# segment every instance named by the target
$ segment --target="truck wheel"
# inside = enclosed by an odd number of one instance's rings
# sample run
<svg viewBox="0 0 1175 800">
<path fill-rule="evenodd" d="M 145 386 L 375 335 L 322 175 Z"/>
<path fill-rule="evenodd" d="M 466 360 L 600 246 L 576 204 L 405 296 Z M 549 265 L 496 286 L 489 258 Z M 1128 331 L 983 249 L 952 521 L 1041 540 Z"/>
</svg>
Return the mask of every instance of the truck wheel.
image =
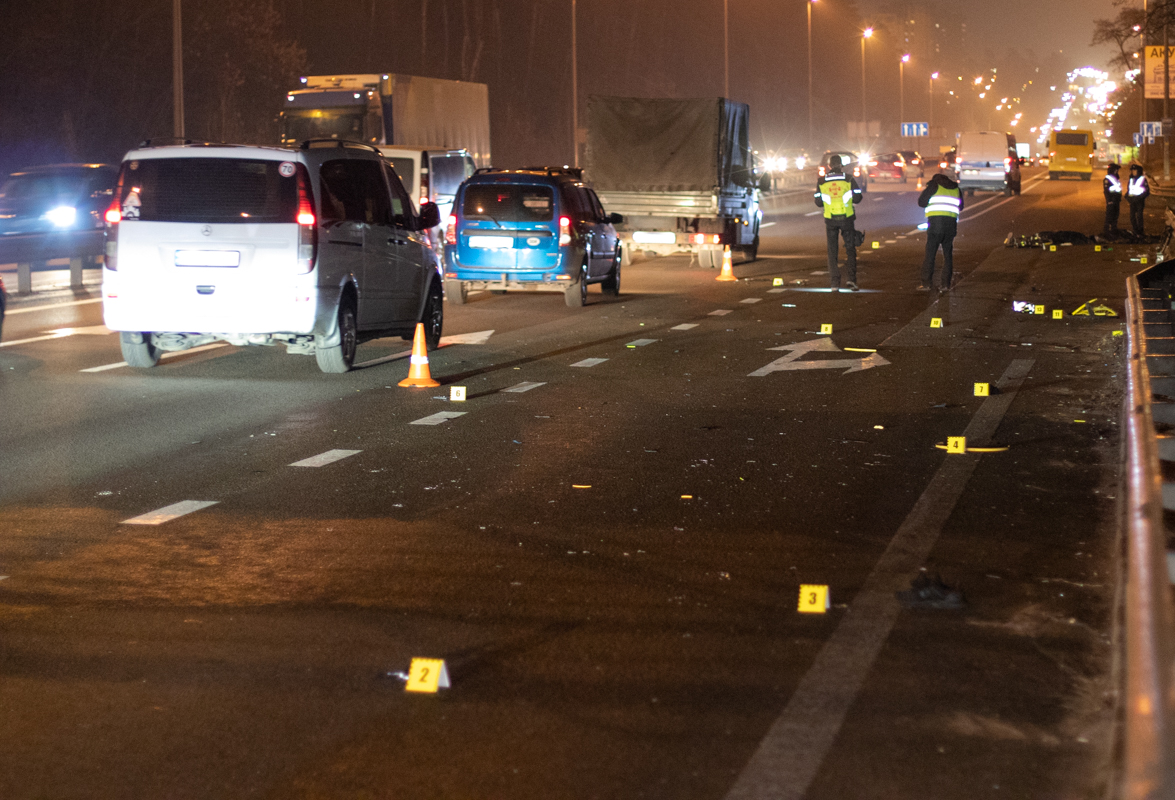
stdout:
<svg viewBox="0 0 1175 800">
<path fill-rule="evenodd" d="M 333 346 L 316 348 L 315 354 L 318 366 L 322 372 L 335 374 L 348 372 L 353 364 L 357 348 L 358 331 L 354 303 L 349 297 L 345 297 L 340 304 L 338 314 L 339 342 Z"/>
<path fill-rule="evenodd" d="M 744 252 L 747 261 L 753 261 L 757 260 L 757 256 L 760 243 L 760 236 L 756 231 L 752 244 L 747 247 Z"/>
<path fill-rule="evenodd" d="M 426 300 L 420 321 L 424 326 L 426 347 L 431 351 L 439 348 L 443 327 L 443 319 L 444 307 L 442 293 L 436 282 L 430 284 L 428 296 Z"/>
<path fill-rule="evenodd" d="M 447 280 L 445 283 L 445 294 L 448 301 L 455 305 L 463 305 L 467 302 L 468 292 L 464 282 L 455 280 Z"/>
<path fill-rule="evenodd" d="M 606 279 L 602 282 L 601 287 L 604 292 L 615 297 L 620 296 L 620 285 L 622 258 L 619 246 L 614 258 L 611 271 Z"/>
<path fill-rule="evenodd" d="M 137 368 L 150 368 L 156 366 L 160 358 L 160 350 L 151 343 L 151 332 L 121 332 L 120 337 L 120 346 L 123 357 L 129 366 Z M 135 341 L 136 337 L 139 341 Z"/>
<path fill-rule="evenodd" d="M 581 268 L 580 274 L 577 282 L 568 287 L 565 291 L 565 302 L 568 307 L 577 308 L 585 306 L 587 299 L 587 286 L 588 272 L 586 262 Z"/>
<path fill-rule="evenodd" d="M 1051 171 L 1049 173 L 1049 180 L 1058 180 L 1059 178 L 1059 174 Z"/>
</svg>

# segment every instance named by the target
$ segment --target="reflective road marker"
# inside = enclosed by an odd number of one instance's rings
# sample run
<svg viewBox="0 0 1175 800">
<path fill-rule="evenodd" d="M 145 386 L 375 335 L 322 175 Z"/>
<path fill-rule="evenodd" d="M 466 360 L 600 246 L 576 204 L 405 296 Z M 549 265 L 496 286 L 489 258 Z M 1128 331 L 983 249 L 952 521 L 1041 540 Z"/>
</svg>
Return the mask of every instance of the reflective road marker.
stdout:
<svg viewBox="0 0 1175 800">
<path fill-rule="evenodd" d="M 588 358 L 570 365 L 571 367 L 588 368 L 593 367 L 608 360 L 607 358 Z"/>
<path fill-rule="evenodd" d="M 979 458 L 945 459 L 901 526 L 789 700 L 727 795 L 725 800 L 800 800 L 806 793 L 832 745 L 847 714 L 901 611 L 894 592 L 905 589 L 932 549 L 979 462 Z M 968 438 L 984 443 L 993 435 L 1034 363 L 1031 359 L 1014 359 L 996 385 L 1002 392 L 986 399 L 963 433 Z"/>
<path fill-rule="evenodd" d="M 125 520 L 121 524 L 150 525 L 159 525 L 182 516 L 207 508 L 218 503 L 220 501 L 208 501 L 186 500 Z"/>
<path fill-rule="evenodd" d="M 500 391 L 510 393 L 521 393 L 529 391 L 545 384 L 545 382 L 522 382 L 520 383 Z"/>
<path fill-rule="evenodd" d="M 412 425 L 437 425 L 464 415 L 468 412 L 439 412 L 409 423 Z"/>
<path fill-rule="evenodd" d="M 338 461 L 362 452 L 361 450 L 333 449 L 318 455 L 298 461 L 288 465 L 292 467 L 321 467 Z"/>
</svg>

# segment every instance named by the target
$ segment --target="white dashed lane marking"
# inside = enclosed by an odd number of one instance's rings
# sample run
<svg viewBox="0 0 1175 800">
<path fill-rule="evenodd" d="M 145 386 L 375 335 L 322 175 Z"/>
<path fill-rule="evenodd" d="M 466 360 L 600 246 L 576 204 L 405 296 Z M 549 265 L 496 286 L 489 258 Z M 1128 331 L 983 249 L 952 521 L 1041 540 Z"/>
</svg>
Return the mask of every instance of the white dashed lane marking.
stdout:
<svg viewBox="0 0 1175 800">
<path fill-rule="evenodd" d="M 445 412 L 438 412 L 429 416 L 419 419 L 410 423 L 412 425 L 437 425 L 464 415 L 468 412 Z"/>
<path fill-rule="evenodd" d="M 226 343 L 220 342 L 196 347 L 185 350 L 163 353 L 160 359 L 167 359 L 181 355 L 195 353 L 218 348 L 227 347 Z M 126 361 L 79 370 L 83 373 L 95 373 L 119 368 L 128 366 Z"/>
<path fill-rule="evenodd" d="M 645 346 L 652 344 L 658 341 L 657 339 L 638 339 L 631 342 L 627 343 L 626 348 L 633 348 Z"/>
<path fill-rule="evenodd" d="M 698 324 L 694 323 L 684 323 L 673 327 L 669 330 L 683 331 L 692 329 L 698 327 Z"/>
<path fill-rule="evenodd" d="M 220 501 L 207 501 L 185 500 L 130 519 L 124 520 L 122 524 L 149 525 L 158 525 L 217 504 Z"/>
<path fill-rule="evenodd" d="M 746 298 L 740 301 L 740 302 L 744 304 L 752 304 L 756 303 L 761 302 L 762 298 Z"/>
<path fill-rule="evenodd" d="M 728 314 L 732 313 L 732 311 L 727 309 L 719 309 L 711 312 L 707 315 L 714 316 L 724 316 Z"/>
<path fill-rule="evenodd" d="M 34 306 L 25 308 L 10 309 L 6 310 L 6 315 L 12 315 L 25 313 L 29 313 L 46 310 L 97 303 L 101 302 L 101 298 L 75 301 L 54 304 Z"/>
<path fill-rule="evenodd" d="M 776 294 L 785 292 L 788 290 L 785 288 L 774 288 L 767 290 L 769 294 L 770 293 Z"/>
<path fill-rule="evenodd" d="M 588 358 L 570 365 L 571 367 L 586 368 L 593 367 L 608 360 L 607 358 Z"/>
<path fill-rule="evenodd" d="M 294 467 L 321 467 L 344 459 L 362 452 L 361 450 L 333 449 L 320 454 L 290 464 L 289 466 Z"/>
<path fill-rule="evenodd" d="M 520 383 L 500 391 L 510 393 L 521 393 L 529 391 L 545 384 L 545 382 L 522 382 Z"/>
<path fill-rule="evenodd" d="M 823 213 L 822 209 L 816 211 L 807 213 L 803 216 L 808 217 L 815 216 Z"/>
</svg>

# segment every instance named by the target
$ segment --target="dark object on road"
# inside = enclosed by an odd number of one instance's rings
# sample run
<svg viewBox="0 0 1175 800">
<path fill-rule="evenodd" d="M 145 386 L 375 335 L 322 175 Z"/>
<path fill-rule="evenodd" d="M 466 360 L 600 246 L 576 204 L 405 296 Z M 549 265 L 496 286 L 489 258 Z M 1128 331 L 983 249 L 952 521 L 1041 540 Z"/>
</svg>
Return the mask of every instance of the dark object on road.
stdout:
<svg viewBox="0 0 1175 800">
<path fill-rule="evenodd" d="M 1051 244 L 1060 245 L 1064 244 L 1077 245 L 1085 245 L 1095 243 L 1095 238 L 1076 231 L 1066 230 L 1059 231 L 1042 231 L 1038 235 L 1042 244 Z"/>
<path fill-rule="evenodd" d="M 911 589 L 894 593 L 903 607 L 954 610 L 963 608 L 966 604 L 962 591 L 944 584 L 939 574 L 929 575 L 923 571 L 911 582 Z"/>
</svg>

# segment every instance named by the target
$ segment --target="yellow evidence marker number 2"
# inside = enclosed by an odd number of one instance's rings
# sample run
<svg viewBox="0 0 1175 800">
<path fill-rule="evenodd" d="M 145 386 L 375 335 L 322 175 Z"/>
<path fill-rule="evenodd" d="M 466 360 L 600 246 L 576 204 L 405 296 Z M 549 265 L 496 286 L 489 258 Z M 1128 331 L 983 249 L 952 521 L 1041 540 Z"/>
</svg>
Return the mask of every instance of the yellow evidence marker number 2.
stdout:
<svg viewBox="0 0 1175 800">
<path fill-rule="evenodd" d="M 441 688 L 450 688 L 450 683 L 444 659 L 413 658 L 410 666 L 408 679 L 405 686 L 405 690 L 410 692 L 435 693 Z"/>
<path fill-rule="evenodd" d="M 798 607 L 798 611 L 802 613 L 824 613 L 830 609 L 829 589 L 827 585 L 801 585 Z"/>
</svg>

